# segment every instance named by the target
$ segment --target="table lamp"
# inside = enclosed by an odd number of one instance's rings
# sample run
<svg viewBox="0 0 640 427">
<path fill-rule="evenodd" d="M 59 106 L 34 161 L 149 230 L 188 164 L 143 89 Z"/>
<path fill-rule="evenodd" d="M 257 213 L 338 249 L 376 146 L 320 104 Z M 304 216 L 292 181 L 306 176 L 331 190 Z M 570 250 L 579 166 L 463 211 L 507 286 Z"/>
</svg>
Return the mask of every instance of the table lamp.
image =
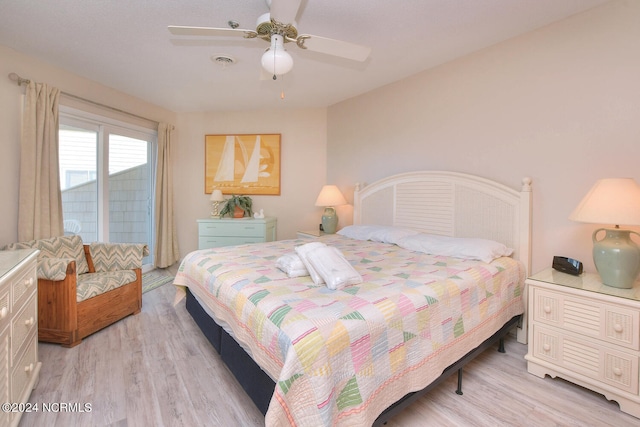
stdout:
<svg viewBox="0 0 640 427">
<path fill-rule="evenodd" d="M 631 178 L 599 179 L 568 218 L 571 220 L 588 223 L 607 224 L 613 224 L 615 228 L 600 228 L 594 231 L 592 235 L 593 245 L 593 259 L 603 284 L 613 287 L 627 289 L 632 288 L 640 270 L 640 249 L 631 239 L 630 234 L 640 235 L 633 231 L 620 229 L 620 225 L 640 225 L 640 186 Z M 605 231 L 605 235 L 601 240 L 597 240 L 597 234 L 601 231 Z"/>
<path fill-rule="evenodd" d="M 220 216 L 218 211 L 219 203 L 225 200 L 222 193 L 220 189 L 216 189 L 212 191 L 210 199 L 213 205 L 213 212 L 211 212 L 211 216 L 212 218 L 216 218 Z"/>
<path fill-rule="evenodd" d="M 321 206 L 325 207 L 322 218 L 322 223 L 323 231 L 328 234 L 334 234 L 336 231 L 338 222 L 338 218 L 334 206 L 343 205 L 347 203 L 344 197 L 336 185 L 324 185 L 315 203 L 315 206 Z"/>
</svg>

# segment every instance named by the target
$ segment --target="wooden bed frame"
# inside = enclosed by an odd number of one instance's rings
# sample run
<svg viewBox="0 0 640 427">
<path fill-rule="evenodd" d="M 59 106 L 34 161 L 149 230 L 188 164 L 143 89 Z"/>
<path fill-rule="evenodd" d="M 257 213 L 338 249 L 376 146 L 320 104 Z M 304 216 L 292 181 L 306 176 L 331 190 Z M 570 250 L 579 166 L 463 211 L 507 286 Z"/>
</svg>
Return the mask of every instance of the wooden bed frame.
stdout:
<svg viewBox="0 0 640 427">
<path fill-rule="evenodd" d="M 408 227 L 429 233 L 449 236 L 485 238 L 501 242 L 514 249 L 514 258 L 520 260 L 528 272 L 530 267 L 531 209 L 531 179 L 523 178 L 520 192 L 486 179 L 460 173 L 427 171 L 406 173 L 386 178 L 361 189 L 357 185 L 354 194 L 354 224 L 372 224 Z M 231 371 L 262 413 L 266 414 L 275 386 L 274 382 L 229 334 L 212 319 L 187 288 L 186 308 Z M 382 424 L 454 373 L 458 373 L 458 392 L 460 393 L 462 367 L 487 348 L 499 342 L 502 349 L 502 339 L 517 326 L 518 341 L 526 343 L 526 314 L 513 318 L 480 345 L 444 370 L 441 376 L 424 389 L 407 395 L 384 411 L 377 419 L 373 425 Z"/>
</svg>

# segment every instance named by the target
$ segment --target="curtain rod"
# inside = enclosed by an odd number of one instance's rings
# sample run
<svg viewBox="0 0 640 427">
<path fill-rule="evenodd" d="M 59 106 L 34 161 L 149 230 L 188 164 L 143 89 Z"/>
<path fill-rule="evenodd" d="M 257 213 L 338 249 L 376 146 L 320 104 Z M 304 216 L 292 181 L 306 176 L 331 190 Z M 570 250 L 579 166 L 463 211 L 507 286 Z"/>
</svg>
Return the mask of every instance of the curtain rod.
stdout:
<svg viewBox="0 0 640 427">
<path fill-rule="evenodd" d="M 121 113 L 137 118 L 157 124 L 160 122 L 151 119 L 128 112 L 123 110 L 100 103 L 84 98 L 62 91 L 60 93 L 70 98 L 71 98 L 85 102 L 104 108 Z M 28 79 L 23 78 L 13 72 L 8 75 L 9 79 L 15 82 L 20 86 L 24 84 L 28 85 L 31 81 Z"/>
</svg>

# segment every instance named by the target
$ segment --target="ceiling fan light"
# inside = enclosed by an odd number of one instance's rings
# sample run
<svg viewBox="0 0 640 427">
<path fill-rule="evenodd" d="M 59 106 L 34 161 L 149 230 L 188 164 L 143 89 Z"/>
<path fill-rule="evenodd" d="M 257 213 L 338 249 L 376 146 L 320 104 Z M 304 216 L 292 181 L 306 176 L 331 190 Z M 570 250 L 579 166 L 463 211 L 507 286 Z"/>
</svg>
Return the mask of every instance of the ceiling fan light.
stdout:
<svg viewBox="0 0 640 427">
<path fill-rule="evenodd" d="M 290 54 L 283 50 L 276 50 L 274 53 L 271 48 L 263 54 L 261 61 L 262 66 L 269 74 L 282 75 L 288 73 L 293 68 L 293 60 Z"/>
<path fill-rule="evenodd" d="M 282 75 L 288 73 L 293 68 L 293 59 L 289 53 L 284 48 L 282 36 L 274 35 L 272 37 L 272 45 L 262 56 L 261 63 L 264 70 L 273 75 Z"/>
</svg>

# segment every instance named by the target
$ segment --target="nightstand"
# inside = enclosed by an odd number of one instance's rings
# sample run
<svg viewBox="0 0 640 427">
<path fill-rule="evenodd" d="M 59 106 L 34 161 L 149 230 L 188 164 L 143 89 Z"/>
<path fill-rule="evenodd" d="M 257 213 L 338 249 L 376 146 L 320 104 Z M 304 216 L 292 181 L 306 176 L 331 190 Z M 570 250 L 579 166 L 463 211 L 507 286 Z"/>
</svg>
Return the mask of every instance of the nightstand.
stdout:
<svg viewBox="0 0 640 427">
<path fill-rule="evenodd" d="M 228 218 L 221 218 L 203 219 L 197 220 L 198 224 L 198 248 L 202 249 L 251 243 L 268 242 L 276 240 L 276 218 L 272 217 L 267 217 L 259 219 L 247 217 L 238 219 Z"/>
<path fill-rule="evenodd" d="M 307 230 L 305 231 L 297 231 L 297 238 L 302 239 L 302 238 L 311 239 L 315 239 L 324 235 L 326 234 L 322 231 L 318 230 Z"/>
<path fill-rule="evenodd" d="M 620 289 L 603 285 L 598 274 L 585 273 L 579 276 L 574 276 L 548 269 L 527 279 L 529 328 L 528 333 L 529 348 L 526 356 L 528 372 L 543 378 L 547 375 L 560 377 L 604 395 L 607 399 L 617 401 L 622 411 L 640 418 L 639 370 L 640 350 L 640 287 L 637 283 L 633 289 Z"/>
</svg>

